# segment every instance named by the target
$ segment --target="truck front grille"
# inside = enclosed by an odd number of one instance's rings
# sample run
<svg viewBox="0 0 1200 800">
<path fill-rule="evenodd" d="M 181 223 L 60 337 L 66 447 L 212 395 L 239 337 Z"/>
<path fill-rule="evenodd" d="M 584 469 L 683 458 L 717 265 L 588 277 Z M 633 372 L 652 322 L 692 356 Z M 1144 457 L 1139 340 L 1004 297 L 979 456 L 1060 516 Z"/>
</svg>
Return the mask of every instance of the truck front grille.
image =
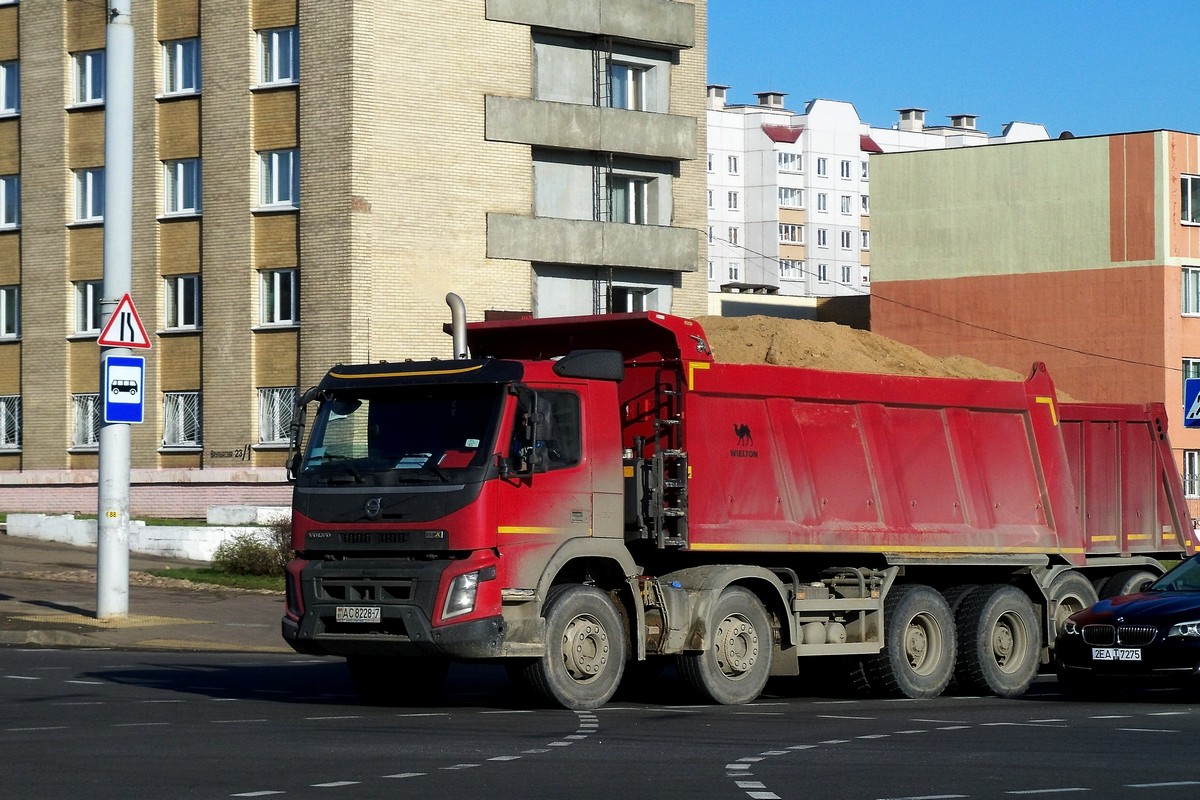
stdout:
<svg viewBox="0 0 1200 800">
<path fill-rule="evenodd" d="M 338 579 L 323 579 L 318 581 L 315 588 L 317 602 L 338 602 L 399 603 L 412 601 L 414 581 L 410 579 L 369 580 Z"/>
</svg>

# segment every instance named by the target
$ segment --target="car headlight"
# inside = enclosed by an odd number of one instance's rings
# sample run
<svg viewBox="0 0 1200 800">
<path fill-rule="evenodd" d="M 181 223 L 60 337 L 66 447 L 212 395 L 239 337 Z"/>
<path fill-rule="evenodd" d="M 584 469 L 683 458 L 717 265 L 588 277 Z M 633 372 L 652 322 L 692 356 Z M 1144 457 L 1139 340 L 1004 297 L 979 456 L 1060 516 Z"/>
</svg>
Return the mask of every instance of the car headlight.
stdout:
<svg viewBox="0 0 1200 800">
<path fill-rule="evenodd" d="M 480 576 L 480 572 L 478 570 L 453 577 L 448 590 L 442 612 L 442 619 L 448 619 L 466 614 L 474 610 Z"/>
<path fill-rule="evenodd" d="M 1179 637 L 1180 638 L 1200 638 L 1200 620 L 1180 623 L 1173 625 L 1167 633 L 1167 638 Z"/>
<path fill-rule="evenodd" d="M 1071 619 L 1067 619 L 1063 624 L 1061 632 L 1064 635 L 1077 635 L 1080 633 L 1078 623 Z"/>
</svg>

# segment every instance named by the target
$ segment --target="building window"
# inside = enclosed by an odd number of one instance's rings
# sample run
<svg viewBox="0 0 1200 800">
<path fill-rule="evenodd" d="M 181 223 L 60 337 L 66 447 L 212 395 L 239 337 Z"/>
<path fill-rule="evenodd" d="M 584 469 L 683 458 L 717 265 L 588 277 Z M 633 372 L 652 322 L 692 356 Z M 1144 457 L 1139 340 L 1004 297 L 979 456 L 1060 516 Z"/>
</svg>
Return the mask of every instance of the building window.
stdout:
<svg viewBox="0 0 1200 800">
<path fill-rule="evenodd" d="M 1200 268 L 1192 267 L 1183 267 L 1182 272 L 1181 313 L 1185 315 L 1200 315 Z"/>
<path fill-rule="evenodd" d="M 72 396 L 73 416 L 72 437 L 71 444 L 72 448 L 93 448 L 98 447 L 101 411 L 99 394 L 77 394 Z"/>
<path fill-rule="evenodd" d="M 78 105 L 103 103 L 104 99 L 105 79 L 105 50 L 100 50 L 77 53 L 73 56 L 75 84 L 74 104 Z"/>
<path fill-rule="evenodd" d="M 0 176 L 0 229 L 10 229 L 20 227 L 20 177 L 16 175 Z"/>
<path fill-rule="evenodd" d="M 619 175 L 611 175 L 608 182 L 609 194 L 609 219 L 613 222 L 644 225 L 648 223 L 648 204 L 650 180 L 645 178 Z"/>
<path fill-rule="evenodd" d="M 851 275 L 852 269 L 850 265 L 843 265 L 841 268 L 841 282 L 846 285 L 850 285 L 851 281 Z"/>
<path fill-rule="evenodd" d="M 804 244 L 804 226 L 799 224 L 781 223 L 779 226 L 779 240 L 781 243 L 794 244 Z"/>
<path fill-rule="evenodd" d="M 1200 358 L 1182 358 L 1182 386 L 1184 393 L 1183 403 L 1186 402 L 1186 383 L 1188 379 L 1193 379 L 1200 378 Z M 1185 414 L 1190 410 L 1185 407 L 1184 410 Z"/>
<path fill-rule="evenodd" d="M 711 210 L 713 207 L 713 201 L 714 195 L 713 190 L 709 189 L 707 192 L 707 207 Z"/>
<path fill-rule="evenodd" d="M 828 248 L 828 230 L 820 227 L 817 231 L 817 246 L 821 248 Z"/>
<path fill-rule="evenodd" d="M 713 226 L 708 226 L 708 244 L 714 244 L 714 231 Z"/>
<path fill-rule="evenodd" d="M 820 156 L 817 160 L 817 176 L 827 176 L 828 172 L 827 163 L 828 159 Z"/>
<path fill-rule="evenodd" d="M 611 306 L 608 313 L 621 313 L 640 312 L 652 310 L 650 301 L 653 290 L 645 288 L 622 286 L 613 286 Z"/>
<path fill-rule="evenodd" d="M 260 153 L 260 205 L 265 207 L 276 206 L 299 207 L 299 162 L 298 150 L 294 149 L 267 151 Z"/>
<path fill-rule="evenodd" d="M 821 282 L 828 282 L 828 264 L 819 264 L 817 270 L 817 279 Z"/>
<path fill-rule="evenodd" d="M 263 30 L 258 32 L 260 61 L 260 85 L 294 84 L 298 82 L 299 70 L 297 41 L 298 37 L 298 27 L 287 27 Z"/>
<path fill-rule="evenodd" d="M 201 159 L 183 159 L 163 162 L 164 176 L 164 214 L 169 215 L 198 214 L 201 212 Z"/>
<path fill-rule="evenodd" d="M 780 206 L 792 208 L 803 208 L 803 189 L 790 187 L 779 187 L 778 191 L 779 203 Z"/>
<path fill-rule="evenodd" d="M 840 174 L 843 179 L 850 179 L 852 176 L 852 168 L 851 161 L 847 160 L 842 160 L 840 166 Z"/>
<path fill-rule="evenodd" d="M 778 152 L 777 156 L 778 170 L 784 172 L 803 172 L 803 155 L 799 153 Z"/>
<path fill-rule="evenodd" d="M 99 335 L 101 328 L 101 312 L 102 281 L 82 281 L 74 283 L 75 299 L 75 334 L 84 334 Z"/>
<path fill-rule="evenodd" d="M 826 193 L 817 193 L 817 212 L 827 212 L 828 208 L 827 195 Z"/>
<path fill-rule="evenodd" d="M 20 311 L 19 296 L 19 287 L 15 285 L 0 286 L 0 339 L 10 339 L 18 337 L 20 333 L 19 316 Z"/>
<path fill-rule="evenodd" d="M 20 112 L 20 95 L 19 62 L 14 60 L 0 63 L 0 115 L 14 115 Z"/>
<path fill-rule="evenodd" d="M 728 227 L 728 243 L 735 246 L 739 244 L 739 228 L 735 226 Z"/>
<path fill-rule="evenodd" d="M 165 328 L 169 330 L 194 329 L 200 325 L 200 275 L 191 275 L 172 276 L 164 278 L 164 318 Z"/>
<path fill-rule="evenodd" d="M 727 197 L 728 206 L 729 210 L 737 210 L 739 203 L 738 192 L 734 191 L 729 191 Z"/>
<path fill-rule="evenodd" d="M 861 230 L 861 250 L 870 250 L 870 230 Z"/>
<path fill-rule="evenodd" d="M 841 214 L 848 215 L 852 213 L 852 203 L 851 196 L 847 195 L 842 195 L 840 199 L 841 209 Z"/>
<path fill-rule="evenodd" d="M 625 63 L 613 62 L 610 68 L 610 107 L 629 110 L 644 110 L 648 109 L 647 98 L 647 88 L 649 68 Z"/>
<path fill-rule="evenodd" d="M 196 37 L 163 42 L 163 63 L 164 85 L 163 90 L 165 94 L 185 94 L 196 93 L 201 90 L 200 40 Z"/>
<path fill-rule="evenodd" d="M 715 276 L 714 267 L 714 263 L 712 260 L 708 260 L 707 264 L 708 274 L 708 280 L 714 280 Z"/>
<path fill-rule="evenodd" d="M 103 221 L 104 215 L 104 202 L 105 190 L 104 167 L 91 168 L 74 170 L 75 182 L 75 222 L 96 222 Z"/>
<path fill-rule="evenodd" d="M 21 436 L 21 399 L 19 395 L 0 396 L 0 450 L 14 450 L 20 448 Z"/>
<path fill-rule="evenodd" d="M 290 437 L 290 429 L 296 397 L 296 387 L 280 387 L 276 388 L 258 388 L 259 414 L 259 443 L 264 444 L 286 444 Z"/>
<path fill-rule="evenodd" d="M 869 202 L 869 195 L 863 194 L 865 195 L 861 195 L 861 212 L 864 216 L 870 213 Z"/>
<path fill-rule="evenodd" d="M 865 159 L 861 161 L 861 179 L 865 181 L 869 179 L 869 161 Z"/>
<path fill-rule="evenodd" d="M 798 279 L 803 277 L 804 265 L 804 260 L 781 259 L 779 263 L 780 271 L 780 277 L 787 279 Z"/>
<path fill-rule="evenodd" d="M 728 277 L 729 282 L 739 282 L 741 273 L 740 268 L 740 261 L 730 261 L 727 263 Z"/>
<path fill-rule="evenodd" d="M 1192 498 L 1200 497 L 1200 451 L 1194 450 L 1184 450 L 1184 457 L 1183 481 L 1184 485 L 1185 496 Z M 1 403 L 4 398 L 0 398 Z"/>
<path fill-rule="evenodd" d="M 728 174 L 735 175 L 739 174 L 739 157 L 735 155 L 730 155 L 728 158 Z"/>
<path fill-rule="evenodd" d="M 294 269 L 263 271 L 261 274 L 260 296 L 261 304 L 260 322 L 264 325 L 294 325 L 299 323 L 298 271 Z"/>
<path fill-rule="evenodd" d="M 1200 224 L 1200 176 L 1192 175 L 1181 175 L 1181 221 L 1185 223 L 1193 223 Z"/>
<path fill-rule="evenodd" d="M 840 235 L 841 249 L 846 250 L 852 249 L 852 231 L 848 230 L 841 230 Z"/>
<path fill-rule="evenodd" d="M 202 443 L 201 431 L 200 394 L 196 392 L 168 392 L 164 394 L 163 417 L 163 437 L 162 442 L 164 447 L 199 447 Z"/>
</svg>

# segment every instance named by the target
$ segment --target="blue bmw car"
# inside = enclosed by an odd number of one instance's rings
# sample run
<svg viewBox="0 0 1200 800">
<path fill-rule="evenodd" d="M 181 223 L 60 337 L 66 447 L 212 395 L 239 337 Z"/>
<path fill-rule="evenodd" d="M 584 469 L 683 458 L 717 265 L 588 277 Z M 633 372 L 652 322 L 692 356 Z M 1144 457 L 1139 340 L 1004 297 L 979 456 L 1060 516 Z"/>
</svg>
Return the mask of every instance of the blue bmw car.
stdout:
<svg viewBox="0 0 1200 800">
<path fill-rule="evenodd" d="M 1093 695 L 1102 689 L 1130 685 L 1149 685 L 1160 684 L 1200 688 L 1200 557 L 1200 553 L 1180 563 L 1140 592 L 1106 599 L 1068 618 L 1055 644 L 1058 678 L 1067 694 Z"/>
</svg>

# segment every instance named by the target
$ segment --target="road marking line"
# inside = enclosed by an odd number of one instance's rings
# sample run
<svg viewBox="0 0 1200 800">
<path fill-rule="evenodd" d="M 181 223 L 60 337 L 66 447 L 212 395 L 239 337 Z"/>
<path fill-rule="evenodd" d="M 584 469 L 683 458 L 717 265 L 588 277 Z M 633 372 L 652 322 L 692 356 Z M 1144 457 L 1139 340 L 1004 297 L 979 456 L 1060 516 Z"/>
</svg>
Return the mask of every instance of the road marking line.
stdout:
<svg viewBox="0 0 1200 800">
<path fill-rule="evenodd" d="M 517 760 L 521 758 L 521 756 L 515 755 L 508 755 L 504 756 L 498 756 L 487 759 L 489 761 L 496 761 L 501 762 Z"/>
<path fill-rule="evenodd" d="M 1200 785 L 1200 781 L 1177 781 L 1173 782 L 1146 783 L 1142 784 L 1128 784 L 1126 788 L 1159 788 Z"/>
<path fill-rule="evenodd" d="M 871 735 L 865 735 L 854 737 L 857 739 L 877 739 L 888 738 L 890 734 L 873 734 Z"/>
<path fill-rule="evenodd" d="M 275 790 L 266 790 L 264 791 L 256 791 L 233 794 L 231 797 L 259 797 L 273 795 L 284 794 L 287 792 Z"/>
<path fill-rule="evenodd" d="M 481 764 L 475 763 L 463 763 L 454 765 L 439 768 L 442 770 L 460 770 L 478 767 Z"/>
<path fill-rule="evenodd" d="M 875 717 L 861 716 L 837 715 L 832 715 L 818 714 L 816 718 L 827 719 L 856 720 L 869 721 L 876 719 Z"/>
<path fill-rule="evenodd" d="M 1157 729 L 1135 728 L 1117 728 L 1116 730 L 1124 732 L 1137 732 L 1160 733 L 1178 733 L 1181 731 L 1168 729 Z"/>
<path fill-rule="evenodd" d="M 304 721 L 328 721 L 339 720 L 362 719 L 361 715 L 339 715 L 335 716 L 328 716 L 306 717 Z"/>
<path fill-rule="evenodd" d="M 761 789 L 766 788 L 764 783 L 757 781 L 735 781 L 735 783 L 739 788 L 746 789 Z"/>
<path fill-rule="evenodd" d="M 832 745 L 848 743 L 850 740 L 838 739 L 833 739 L 829 740 L 825 740 L 818 743 L 824 745 Z"/>
<path fill-rule="evenodd" d="M 7 732 L 34 732 L 41 731 L 64 730 L 68 728 L 68 726 L 47 726 L 43 727 L 23 727 L 9 728 L 3 729 Z"/>
<path fill-rule="evenodd" d="M 1030 790 L 1015 790 L 1007 791 L 1006 794 L 1015 795 L 1031 795 L 1044 794 L 1091 791 L 1091 789 L 1084 787 L 1063 787 L 1059 788 L 1036 789 Z"/>
<path fill-rule="evenodd" d="M 400 773 L 382 776 L 383 778 L 390 779 L 399 779 L 424 776 L 428 773 L 420 772 L 407 772 L 405 773 Z"/>
<path fill-rule="evenodd" d="M 754 800 L 780 800 L 779 795 L 772 792 L 766 791 L 759 792 L 757 791 L 748 791 L 747 795 Z"/>
<path fill-rule="evenodd" d="M 534 748 L 532 749 L 523 750 L 522 753 L 527 754 L 540 754 L 545 753 L 550 751 L 544 748 Z"/>
<path fill-rule="evenodd" d="M 1125 719 L 1132 718 L 1132 715 L 1097 715 L 1093 716 L 1090 716 L 1089 719 L 1101 720 L 1110 719 Z"/>
<path fill-rule="evenodd" d="M 105 682 L 101 681 L 79 680 L 67 680 L 64 682 L 68 684 L 83 685 L 104 685 Z"/>
<path fill-rule="evenodd" d="M 567 741 L 557 741 L 548 743 L 548 746 L 553 747 L 562 747 L 569 746 L 573 744 L 573 742 Z"/>
<path fill-rule="evenodd" d="M 751 765 L 749 764 L 741 764 L 732 763 L 724 765 L 726 770 L 749 770 Z"/>
<path fill-rule="evenodd" d="M 362 782 L 356 781 L 337 781 L 333 782 L 313 784 L 310 787 L 317 788 L 338 788 L 360 784 Z"/>
<path fill-rule="evenodd" d="M 113 724 L 112 727 L 145 727 L 164 726 L 168 726 L 172 723 L 164 722 L 140 722 L 138 723 L 121 723 Z"/>
<path fill-rule="evenodd" d="M 4 675 L 3 677 L 10 679 L 19 680 L 35 681 L 41 679 L 40 677 L 17 675 Z"/>
<path fill-rule="evenodd" d="M 894 798 L 881 798 L 878 800 L 958 800 L 969 797 L 968 795 L 956 794 L 947 794 L 943 795 L 934 795 L 914 796 Z"/>
<path fill-rule="evenodd" d="M 215 720 L 210 721 L 214 724 L 250 723 L 261 723 L 268 722 L 268 720 L 264 718 L 258 719 L 237 719 Z"/>
</svg>

